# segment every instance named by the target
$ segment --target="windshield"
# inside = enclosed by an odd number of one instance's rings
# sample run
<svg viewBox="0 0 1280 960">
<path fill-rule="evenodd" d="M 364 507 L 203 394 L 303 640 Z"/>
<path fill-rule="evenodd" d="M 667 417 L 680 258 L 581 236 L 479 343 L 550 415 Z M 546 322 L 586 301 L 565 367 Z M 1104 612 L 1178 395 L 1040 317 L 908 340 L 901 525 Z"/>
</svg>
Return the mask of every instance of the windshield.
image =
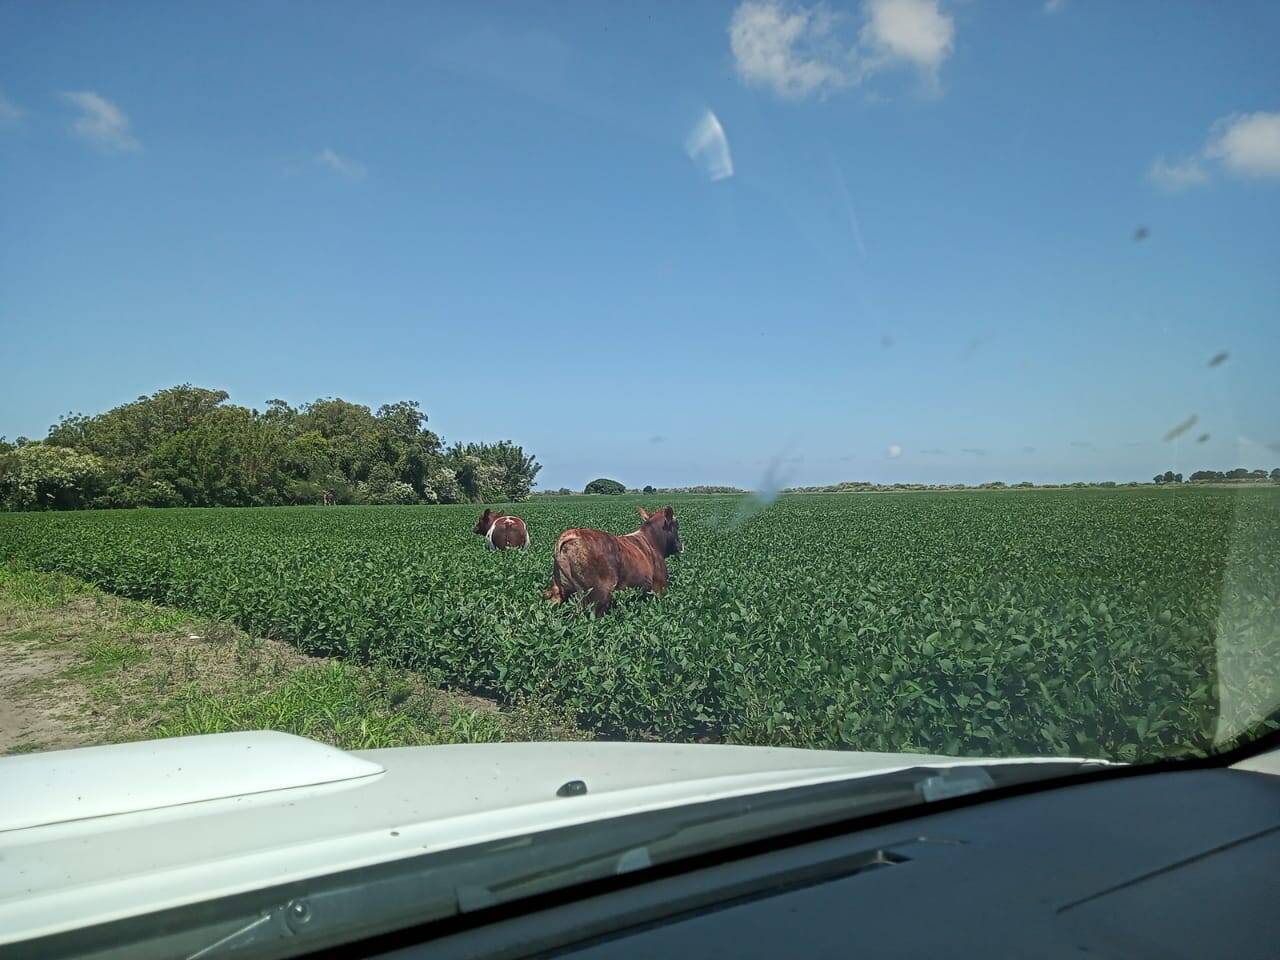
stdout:
<svg viewBox="0 0 1280 960">
<path fill-rule="evenodd" d="M 635 741 L 974 758 L 1072 758 L 1138 764 L 1219 753 L 1280 727 L 1280 337 L 1280 115 L 1275 54 L 1280 8 L 1271 3 L 1121 5 L 1055 0 L 1006 7 L 956 0 L 736 0 L 696 5 L 89 6 L 0 6 L 0 315 L 6 360 L 0 400 L 0 754 L 165 737 L 276 729 L 351 750 L 507 741 Z M 677 790 L 676 775 L 650 771 L 648 787 Z"/>
</svg>

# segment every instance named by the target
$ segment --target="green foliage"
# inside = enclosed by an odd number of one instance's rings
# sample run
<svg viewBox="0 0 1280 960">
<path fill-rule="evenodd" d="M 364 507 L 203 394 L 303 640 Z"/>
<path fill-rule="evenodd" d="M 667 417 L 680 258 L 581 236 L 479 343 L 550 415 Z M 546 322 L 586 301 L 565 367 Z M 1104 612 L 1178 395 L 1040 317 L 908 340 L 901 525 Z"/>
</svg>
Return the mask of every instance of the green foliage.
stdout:
<svg viewBox="0 0 1280 960">
<path fill-rule="evenodd" d="M 270 400 L 263 412 L 227 403 L 227 393 L 184 385 L 160 391 L 93 417 L 68 415 L 51 428 L 44 449 L 66 449 L 97 458 L 95 470 L 78 473 L 72 484 L 52 476 L 36 492 L 19 493 L 19 462 L 12 459 L 13 445 L 0 444 L 0 483 L 9 482 L 9 494 L 0 494 L 0 506 L 10 510 L 104 506 L 241 506 L 322 503 L 329 492 L 339 503 L 396 504 L 526 500 L 540 465 L 512 442 L 457 444 L 445 451 L 442 440 L 425 426 L 427 418 L 415 401 L 401 401 L 371 409 L 339 398 L 324 398 L 296 409 L 281 400 Z"/>
<path fill-rule="evenodd" d="M 463 499 L 463 493 L 456 474 L 452 469 L 442 466 L 433 472 L 430 478 L 428 499 L 432 502 L 447 504 L 460 503 Z"/>
<path fill-rule="evenodd" d="M 1137 489 L 785 496 L 743 520 L 738 496 L 673 497 L 687 551 L 671 560 L 672 586 L 661 600 L 624 592 L 610 615 L 599 620 L 543 601 L 556 534 L 579 524 L 623 533 L 636 528 L 635 497 L 546 497 L 522 507 L 534 544 L 530 550 L 490 553 L 473 533 L 473 507 L 349 509 L 188 510 L 0 516 L 0 558 L 75 575 L 113 591 L 236 622 L 252 634 L 287 639 L 306 651 L 411 668 L 441 683 L 512 702 L 526 697 L 561 706 L 587 728 L 609 735 L 684 740 L 706 735 L 744 743 L 975 754 L 1086 755 L 1138 760 L 1213 748 L 1221 715 L 1235 731 L 1274 706 L 1280 683 L 1280 492 L 1268 487 L 1221 489 L 1185 486 L 1168 491 Z"/>
<path fill-rule="evenodd" d="M 659 488 L 651 485 L 647 485 L 639 491 L 632 490 L 627 492 L 639 492 L 647 494 L 741 494 L 749 492 L 737 487 L 723 485 L 697 485 L 682 487 L 665 487 Z"/>
<path fill-rule="evenodd" d="M 105 463 L 93 454 L 46 443 L 28 443 L 0 454 L 0 506 L 8 510 L 78 509 L 86 506 L 102 490 L 106 477 Z"/>
<path fill-rule="evenodd" d="M 1236 481 L 1257 482 L 1267 480 L 1274 482 L 1280 482 L 1280 466 L 1268 472 L 1260 468 L 1249 470 L 1242 468 L 1235 468 L 1229 471 L 1213 470 L 1198 470 L 1190 474 L 1189 480 L 1193 482 L 1204 481 Z M 1156 478 L 1156 482 L 1162 482 L 1161 478 Z M 1181 474 L 1176 475 L 1180 481 Z"/>
<path fill-rule="evenodd" d="M 473 502 L 520 501 L 528 499 L 535 478 L 541 467 L 532 456 L 525 455 L 523 449 L 507 440 L 494 444 L 480 443 L 456 444 L 447 452 L 446 463 L 454 470 L 465 498 Z"/>
<path fill-rule="evenodd" d="M 279 686 L 264 690 L 260 682 L 239 682 L 216 694 L 193 694 L 157 727 L 156 736 L 179 736 L 270 729 L 321 740 L 350 750 L 448 743 L 583 739 L 562 714 L 545 705 L 521 702 L 506 711 L 449 706 L 442 696 L 418 689 L 404 674 L 383 668 L 361 668 L 340 661 L 329 661 L 298 668 Z"/>
<path fill-rule="evenodd" d="M 606 478 L 598 478 L 588 483 L 584 490 L 584 494 L 594 494 L 617 495 L 626 493 L 626 489 L 625 485 L 618 481 Z"/>
<path fill-rule="evenodd" d="M 410 504 L 418 502 L 419 497 L 413 486 L 398 479 L 397 474 L 390 465 L 384 462 L 378 462 L 369 472 L 369 477 L 367 481 L 358 482 L 353 493 L 354 502 L 373 505 Z"/>
</svg>

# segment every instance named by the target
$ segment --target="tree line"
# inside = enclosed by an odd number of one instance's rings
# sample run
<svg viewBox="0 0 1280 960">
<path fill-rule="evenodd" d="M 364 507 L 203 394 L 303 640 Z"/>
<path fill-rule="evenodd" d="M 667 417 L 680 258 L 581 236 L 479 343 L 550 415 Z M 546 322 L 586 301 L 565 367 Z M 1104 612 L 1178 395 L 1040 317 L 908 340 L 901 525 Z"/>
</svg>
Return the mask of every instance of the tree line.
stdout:
<svg viewBox="0 0 1280 960">
<path fill-rule="evenodd" d="M 1191 473 L 1189 478 L 1190 482 L 1207 481 L 1260 481 L 1269 480 L 1280 483 L 1280 467 L 1273 469 L 1270 473 L 1260 468 L 1251 470 L 1240 467 L 1228 471 L 1212 470 L 1199 470 Z M 1156 484 L 1183 482 L 1183 474 L 1170 471 L 1156 475 L 1153 479 Z"/>
<path fill-rule="evenodd" d="M 427 416 L 412 399 L 385 404 L 376 410 L 337 398 L 322 398 L 295 408 L 282 400 L 269 400 L 262 411 L 228 403 L 228 393 L 185 384 L 162 390 L 94 416 L 70 414 L 51 427 L 45 440 L 0 441 L 0 509 L 17 510 L 189 506 L 257 506 L 318 503 L 399 504 L 518 501 L 528 498 L 541 465 L 510 441 L 447 444 L 426 426 Z"/>
<path fill-rule="evenodd" d="M 1028 480 L 1010 484 L 1003 481 L 994 481 L 977 484 L 933 484 L 896 482 L 888 485 L 866 481 L 848 481 L 835 484 L 784 488 L 784 493 L 830 493 L 878 491 L 935 491 L 985 489 L 1013 489 L 1110 488 L 1120 486 L 1135 487 L 1140 485 L 1137 481 L 1119 482 L 1110 480 L 1036 484 Z M 1280 482 L 1280 468 L 1273 469 L 1268 475 L 1266 470 L 1237 468 L 1229 471 L 1202 470 L 1192 473 L 1188 479 L 1192 482 L 1215 481 Z M 1184 475 L 1170 470 L 1154 476 L 1152 482 L 1159 485 L 1184 483 Z"/>
<path fill-rule="evenodd" d="M 668 494 L 740 494 L 748 492 L 741 488 L 725 485 L 697 485 L 681 487 L 656 487 L 648 484 L 642 488 L 628 488 L 620 481 L 608 478 L 598 478 L 588 482 L 581 493 L 586 494 L 616 495 L 629 494 L 661 495 Z M 535 496 L 571 496 L 578 492 L 566 487 L 551 490 L 537 491 Z"/>
</svg>

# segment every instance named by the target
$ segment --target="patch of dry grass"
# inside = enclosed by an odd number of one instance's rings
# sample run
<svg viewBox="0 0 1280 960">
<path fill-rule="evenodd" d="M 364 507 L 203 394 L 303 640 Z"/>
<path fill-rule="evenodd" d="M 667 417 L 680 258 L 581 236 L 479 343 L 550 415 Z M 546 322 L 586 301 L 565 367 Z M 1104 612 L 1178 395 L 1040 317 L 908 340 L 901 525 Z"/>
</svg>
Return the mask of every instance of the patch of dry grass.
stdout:
<svg viewBox="0 0 1280 960">
<path fill-rule="evenodd" d="M 382 665 L 365 666 L 306 656 L 284 642 L 250 637 L 229 624 L 197 618 L 184 612 L 111 596 L 67 576 L 0 568 L 0 646 L 8 664 L 0 678 L 0 753 L 157 737 L 256 729 L 283 730 L 351 749 L 439 743 L 577 739 L 586 737 L 562 710 L 527 700 L 501 709 L 491 701 L 434 688 L 420 675 Z"/>
</svg>

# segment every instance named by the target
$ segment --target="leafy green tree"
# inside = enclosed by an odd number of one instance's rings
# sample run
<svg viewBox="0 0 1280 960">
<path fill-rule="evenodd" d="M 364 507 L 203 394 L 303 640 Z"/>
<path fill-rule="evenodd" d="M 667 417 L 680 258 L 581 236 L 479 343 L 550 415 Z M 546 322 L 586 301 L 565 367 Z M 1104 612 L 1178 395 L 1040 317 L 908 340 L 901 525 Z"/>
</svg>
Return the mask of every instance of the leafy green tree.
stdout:
<svg viewBox="0 0 1280 960">
<path fill-rule="evenodd" d="M 471 502 L 497 502 L 505 499 L 504 474 L 500 466 L 483 461 L 475 455 L 467 455 L 459 458 L 449 458 L 464 499 Z"/>
<path fill-rule="evenodd" d="M 252 505 L 322 502 L 330 492 L 340 502 L 459 502 L 465 500 L 518 500 L 528 497 L 540 465 L 511 442 L 455 444 L 447 452 L 440 437 L 426 427 L 427 417 L 416 401 L 401 400 L 376 409 L 337 398 L 321 398 L 297 408 L 280 399 L 269 400 L 261 412 L 228 403 L 227 392 L 183 385 L 156 392 L 97 415 L 68 414 L 50 429 L 48 445 L 98 456 L 104 468 L 91 493 L 77 500 L 101 506 Z M 24 437 L 14 445 L 0 441 L 0 456 L 24 444 Z"/>
<path fill-rule="evenodd" d="M 284 498 L 286 503 L 297 505 L 322 504 L 327 488 L 322 484 L 314 480 L 293 478 L 285 481 Z"/>
<path fill-rule="evenodd" d="M 333 465 L 341 475 L 353 482 L 367 480 L 371 468 L 376 459 L 380 441 L 375 420 L 368 407 L 335 398 L 325 398 L 303 406 L 297 418 L 297 429 L 301 432 L 314 431 L 327 440 Z"/>
<path fill-rule="evenodd" d="M 321 485 L 328 478 L 341 476 L 334 462 L 330 441 L 317 430 L 309 430 L 290 436 L 284 445 L 282 467 L 292 476 L 309 480 Z"/>
<path fill-rule="evenodd" d="M 32 442 L 0 454 L 0 503 L 8 510 L 78 509 L 90 505 L 101 490 L 106 478 L 106 467 L 102 459 L 90 453 L 40 442 Z"/>
<path fill-rule="evenodd" d="M 445 504 L 462 502 L 464 494 L 456 476 L 453 470 L 443 466 L 436 469 L 432 474 L 429 481 L 430 497 L 431 502 L 445 503 Z"/>
<path fill-rule="evenodd" d="M 441 439 L 425 427 L 427 416 L 421 412 L 417 401 L 399 401 L 379 407 L 375 419 L 375 434 L 377 438 L 379 458 L 393 468 L 399 481 L 408 484 L 417 492 L 424 491 L 430 471 L 440 464 Z"/>
<path fill-rule="evenodd" d="M 148 502 L 138 494 L 153 487 L 153 481 L 146 476 L 151 455 L 169 437 L 191 428 L 229 398 L 225 391 L 201 388 L 185 384 L 161 390 L 93 417 L 70 413 L 50 429 L 47 443 L 89 452 L 101 457 L 108 465 L 107 489 L 102 499 L 106 505 L 132 506 Z"/>
<path fill-rule="evenodd" d="M 48 442 L 77 449 L 85 449 L 102 457 L 118 461 L 138 460 L 169 436 L 190 428 L 229 398 L 225 391 L 204 389 L 185 384 L 159 391 L 96 416 L 68 415 L 50 430 Z"/>
<path fill-rule="evenodd" d="M 376 463 L 371 470 L 369 479 L 357 484 L 355 497 L 358 502 L 373 504 L 410 504 L 418 502 L 419 496 L 413 486 L 398 479 L 395 470 L 389 463 Z"/>
<path fill-rule="evenodd" d="M 625 485 L 618 481 L 606 478 L 597 478 L 587 484 L 583 493 L 592 494 L 618 495 L 626 492 Z"/>
<path fill-rule="evenodd" d="M 210 412 L 194 426 L 170 436 L 158 446 L 150 458 L 145 478 L 166 481 L 177 490 L 184 503 L 196 506 L 270 505 L 284 502 L 286 477 L 278 470 L 285 448 L 284 439 L 244 407 L 228 406 Z"/>
<path fill-rule="evenodd" d="M 529 497 L 537 474 L 541 468 L 532 455 L 526 455 L 521 447 L 508 441 L 494 443 L 456 443 L 446 451 L 446 463 L 455 471 L 466 498 L 475 502 L 522 501 Z"/>
</svg>

